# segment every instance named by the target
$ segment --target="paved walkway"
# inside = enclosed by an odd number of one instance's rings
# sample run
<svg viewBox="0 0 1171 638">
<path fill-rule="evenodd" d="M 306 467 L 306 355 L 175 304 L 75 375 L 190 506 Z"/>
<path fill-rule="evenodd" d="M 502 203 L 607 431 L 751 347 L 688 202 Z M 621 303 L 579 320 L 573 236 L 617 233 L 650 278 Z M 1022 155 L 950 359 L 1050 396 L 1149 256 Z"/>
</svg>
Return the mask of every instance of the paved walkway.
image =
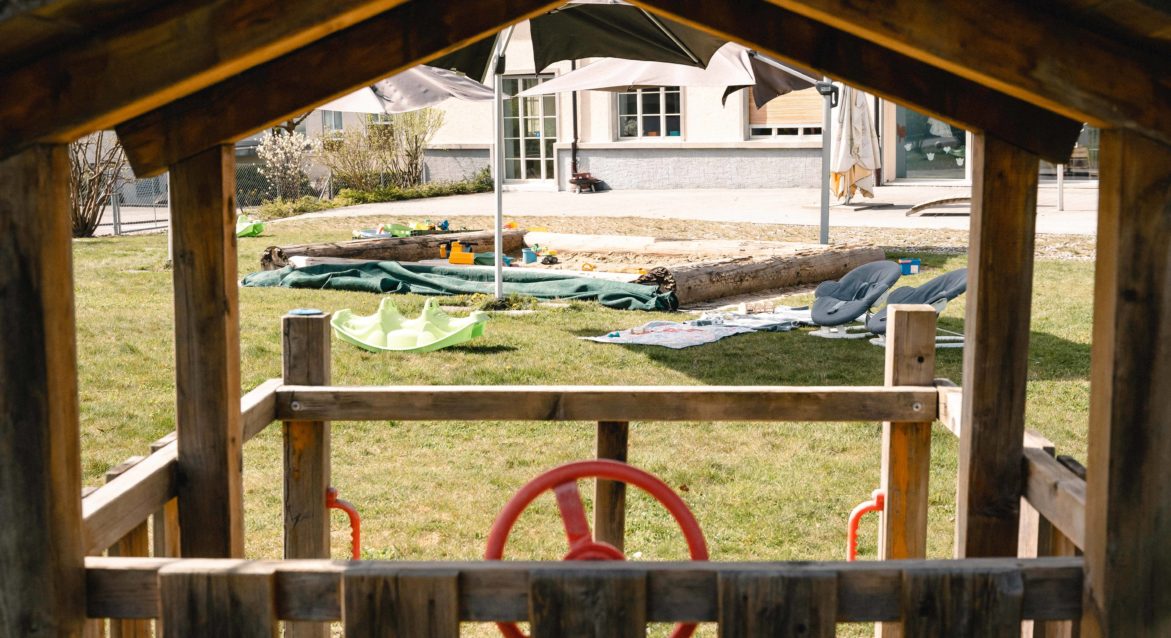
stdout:
<svg viewBox="0 0 1171 638">
<path fill-rule="evenodd" d="M 626 190 L 579 194 L 567 192 L 504 192 L 504 214 L 517 216 L 634 217 L 791 224 L 815 226 L 820 224 L 820 191 L 816 189 L 697 189 L 693 190 Z M 907 217 L 905 213 L 911 206 L 936 199 L 969 196 L 970 187 L 908 185 L 878 187 L 874 200 L 862 199 L 849 206 L 836 205 L 831 208 L 831 227 L 968 229 L 968 205 L 932 209 L 947 216 Z M 295 219 L 367 215 L 394 218 L 441 218 L 468 215 L 491 215 L 494 210 L 493 193 L 360 205 L 300 216 Z M 1057 209 L 1058 194 L 1055 183 L 1045 183 L 1039 188 L 1037 229 L 1038 233 L 1093 235 L 1096 231 L 1097 189 L 1092 184 L 1066 183 L 1063 211 Z M 878 204 L 887 204 L 877 208 L 858 208 Z"/>
</svg>

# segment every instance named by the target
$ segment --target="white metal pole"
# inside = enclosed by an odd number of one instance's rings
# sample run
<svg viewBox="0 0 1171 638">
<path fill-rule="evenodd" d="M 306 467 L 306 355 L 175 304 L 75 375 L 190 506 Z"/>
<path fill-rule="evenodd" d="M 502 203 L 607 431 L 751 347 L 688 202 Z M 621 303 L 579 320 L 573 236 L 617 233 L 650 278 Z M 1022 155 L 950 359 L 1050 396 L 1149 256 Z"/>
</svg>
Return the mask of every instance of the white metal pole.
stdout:
<svg viewBox="0 0 1171 638">
<path fill-rule="evenodd" d="M 504 167 L 503 150 L 503 108 L 502 79 L 498 66 L 493 69 L 494 79 L 494 105 L 495 113 L 493 119 L 494 186 L 495 204 L 494 231 L 494 294 L 496 299 L 503 299 L 503 223 L 502 188 Z"/>
<path fill-rule="evenodd" d="M 1057 208 L 1059 212 L 1064 211 L 1064 164 L 1057 164 L 1057 179 L 1058 201 Z"/>
<path fill-rule="evenodd" d="M 831 135 L 832 125 L 832 92 L 824 95 L 824 102 L 822 136 L 822 171 L 820 225 L 819 239 L 821 244 L 829 244 L 829 214 L 831 153 L 832 139 Z"/>
</svg>

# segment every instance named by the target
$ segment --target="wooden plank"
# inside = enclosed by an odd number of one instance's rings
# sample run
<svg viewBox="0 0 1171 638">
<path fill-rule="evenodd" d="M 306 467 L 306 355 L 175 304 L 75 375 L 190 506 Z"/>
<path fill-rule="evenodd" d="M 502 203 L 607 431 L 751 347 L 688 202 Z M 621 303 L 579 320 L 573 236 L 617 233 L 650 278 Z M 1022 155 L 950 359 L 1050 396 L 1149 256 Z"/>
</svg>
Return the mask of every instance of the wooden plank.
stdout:
<svg viewBox="0 0 1171 638">
<path fill-rule="evenodd" d="M 595 540 L 608 543 L 622 551 L 624 547 L 626 505 L 625 500 L 626 486 L 623 482 L 598 479 L 595 484 L 594 512 L 595 516 L 594 527 Z M 597 424 L 596 447 L 596 458 L 614 460 L 626 463 L 628 455 L 629 422 L 620 421 L 601 421 Z"/>
<path fill-rule="evenodd" d="M 963 389 L 948 381 L 948 385 L 940 385 L 941 380 L 936 380 L 939 393 L 938 414 L 938 420 L 951 432 L 958 438 L 962 429 L 962 415 Z"/>
<path fill-rule="evenodd" d="M 183 481 L 178 484 L 182 553 L 186 558 L 243 556 L 242 480 L 241 473 L 242 439 L 240 403 L 239 319 L 235 225 L 235 192 L 234 147 L 222 145 L 171 167 L 172 232 L 175 320 L 178 462 Z"/>
<path fill-rule="evenodd" d="M 818 20 L 813 20 L 766 0 L 741 0 L 735 3 L 735 11 L 729 11 L 726 5 L 705 0 L 635 0 L 636 4 L 745 45 L 771 57 L 817 71 L 875 95 L 909 107 L 970 131 L 985 131 L 1025 148 L 1054 163 L 1062 163 L 1068 159 L 1081 127 L 1081 120 L 1063 117 L 887 47 L 881 46 Z M 873 16 L 886 16 L 881 10 L 866 17 L 867 22 L 876 22 Z"/>
<path fill-rule="evenodd" d="M 904 572 L 902 589 L 904 634 L 909 638 L 931 638 L 942 636 L 961 638 L 976 637 L 1001 638 L 1020 634 L 1024 593 L 1024 584 L 1019 573 L 1009 570 L 975 573 L 970 571 L 949 573 L 941 570 L 931 572 L 909 569 Z"/>
<path fill-rule="evenodd" d="M 530 577 L 529 611 L 532 638 L 645 638 L 647 622 L 647 586 L 645 573 L 634 571 L 612 571 L 602 574 L 591 574 L 581 570 L 535 570 Z"/>
<path fill-rule="evenodd" d="M 109 548 L 108 555 L 114 557 L 141 557 L 148 556 L 150 552 L 150 537 L 147 522 L 144 520 Z M 153 635 L 150 622 L 145 620 L 123 619 L 110 620 L 110 637 L 115 638 L 146 638 Z M 107 471 L 105 477 L 107 483 L 112 481 L 146 458 L 138 455 L 129 459 Z"/>
<path fill-rule="evenodd" d="M 958 557 L 1015 556 L 1019 517 L 1019 497 L 1023 493 L 1021 465 L 1032 292 L 1038 165 L 1037 156 L 989 135 L 974 136 L 974 167 L 967 313 L 965 321 L 963 416 L 960 450 L 956 524 L 956 551 Z"/>
<path fill-rule="evenodd" d="M 90 132 L 112 126 L 360 22 L 400 4 L 403 0 L 321 0 L 291 4 L 275 0 L 217 0 L 209 2 L 179 2 L 142 11 L 121 28 L 103 29 L 84 34 L 21 65 L 0 71 L 0 95 L 8 96 L 0 105 L 0 158 L 39 139 L 66 142 Z"/>
<path fill-rule="evenodd" d="M 151 516 L 152 540 L 152 555 L 158 557 L 179 557 L 179 524 L 177 499 L 171 498 Z M 172 432 L 150 444 L 151 455 L 177 440 L 177 432 Z"/>
<path fill-rule="evenodd" d="M 283 419 L 384 420 L 465 420 L 652 421 L 930 421 L 936 417 L 937 393 L 933 387 L 886 387 L 748 386 L 726 387 L 702 386 L 338 386 L 332 387 L 286 386 L 277 391 L 277 417 Z"/>
<path fill-rule="evenodd" d="M 241 398 L 241 424 L 244 442 L 249 441 L 265 429 L 276 419 L 276 399 L 275 392 L 283 383 L 283 379 L 275 378 L 264 382 L 250 391 Z"/>
<path fill-rule="evenodd" d="M 1024 584 L 1023 618 L 1038 620 L 1076 619 L 1081 613 L 1084 562 L 1079 558 L 1049 558 L 1025 560 L 1006 558 L 958 561 L 876 561 L 811 563 L 617 562 L 568 563 L 552 565 L 540 562 L 494 561 L 418 563 L 394 561 L 329 561 L 323 560 L 259 561 L 276 569 L 277 613 L 282 620 L 336 621 L 342 619 L 342 579 L 349 570 L 389 570 L 398 573 L 443 570 L 459 571 L 460 620 L 473 622 L 528 621 L 530 578 L 532 570 L 567 570 L 573 572 L 646 571 L 648 622 L 712 622 L 718 619 L 718 574 L 748 571 L 794 575 L 832 573 L 837 576 L 837 622 L 897 621 L 901 616 L 902 570 L 982 572 L 1006 570 L 1019 574 Z M 87 557 L 88 614 L 92 617 L 152 618 L 158 614 L 158 570 L 176 560 Z M 227 572 L 245 561 L 203 561 L 207 564 L 217 564 Z"/>
<path fill-rule="evenodd" d="M 171 444 L 152 454 L 85 498 L 82 507 L 85 534 L 84 551 L 89 554 L 102 552 L 177 495 L 177 446 Z"/>
<path fill-rule="evenodd" d="M 986 5 L 958 0 L 935 1 L 927 8 L 917 0 L 769 0 L 788 9 L 985 86 L 1078 120 L 1101 126 L 1105 123 L 1147 132 L 1166 143 L 1171 141 L 1171 88 L 1159 79 L 1167 74 L 1159 56 L 1151 56 L 1142 45 L 1110 37 L 1101 27 L 1087 28 L 1065 20 L 1062 12 L 1025 0 L 1005 0 L 997 3 L 994 16 L 989 16 Z M 1102 77 L 1136 78 L 1135 82 L 1103 82 Z M 988 29 L 993 24 L 1001 37 L 988 38 Z"/>
<path fill-rule="evenodd" d="M 163 638 L 200 638 L 211 636 L 226 638 L 256 638 L 262 636 L 278 637 L 275 609 L 275 589 L 274 566 L 258 562 L 239 562 L 226 570 L 217 569 L 216 561 L 182 560 L 163 567 L 158 571 L 159 608 Z"/>
<path fill-rule="evenodd" d="M 404 573 L 378 568 L 371 570 L 350 570 L 343 575 L 342 586 L 344 604 L 343 617 L 345 635 L 378 638 L 457 638 L 459 634 L 459 613 L 458 570 L 415 570 Z"/>
<path fill-rule="evenodd" d="M 1092 351 L 1085 555 L 1088 575 L 1087 606 L 1082 628 L 1086 636 L 1155 636 L 1171 634 L 1171 518 L 1171 429 L 1171 308 L 1171 148 L 1123 131 L 1103 131 Z"/>
<path fill-rule="evenodd" d="M 798 574 L 747 572 L 722 572 L 719 577 L 719 638 L 764 638 L 796 636 L 831 638 L 835 635 L 835 621 L 838 603 L 836 575 L 831 572 L 818 574 L 804 573 Z"/>
<path fill-rule="evenodd" d="M 284 558 L 330 558 L 330 518 L 326 503 L 326 491 L 330 484 L 330 423 L 321 421 L 284 421 L 283 426 L 284 476 Z M 282 342 L 283 378 L 285 382 L 309 385 L 327 385 L 330 380 L 330 315 L 317 311 L 311 315 L 287 313 L 282 319 Z M 318 623 L 286 623 L 286 633 L 292 638 L 325 638 L 329 632 L 329 626 Z"/>
<path fill-rule="evenodd" d="M 64 146 L 41 146 L 0 163 L 0 327 L 0 472 L 0 556 L 3 563 L 0 591 L 0 636 L 51 636 L 79 634 L 83 624 L 84 592 L 81 567 L 84 553 L 81 522 L 80 444 L 69 191 L 69 160 Z"/>
<path fill-rule="evenodd" d="M 927 545 L 927 517 L 931 452 L 931 421 L 905 422 L 888 421 L 883 423 L 881 482 L 885 503 L 880 520 L 878 551 L 880 560 L 925 558 Z M 895 305 L 888 306 L 888 341 L 885 352 L 885 382 L 889 385 L 925 385 L 933 382 L 935 371 L 936 311 L 929 305 Z M 886 623 L 878 626 L 876 635 L 886 638 L 902 636 L 901 625 Z"/>
<path fill-rule="evenodd" d="M 1083 546 L 1085 541 L 1086 491 L 1086 482 L 1078 477 L 1050 455 L 1039 449 L 1028 448 L 1024 450 L 1026 478 L 1024 496 L 1039 513 L 1077 546 Z"/>
<path fill-rule="evenodd" d="M 415 65 L 424 63 L 496 32 L 503 27 L 560 5 L 546 0 L 514 0 L 505 3 L 474 0 L 448 0 L 442 3 L 412 0 L 320 41 L 231 77 L 215 85 L 164 106 L 124 124 L 116 129 L 137 175 L 144 176 L 161 172 L 169 165 L 202 149 L 236 140 Z M 296 90 L 272 90 L 292 77 L 297 79 Z"/>
<path fill-rule="evenodd" d="M 1017 557 L 1030 558 L 1041 556 L 1051 556 L 1051 542 L 1057 532 L 1052 523 L 1030 504 L 1026 496 L 1022 495 L 1020 505 L 1020 518 Z M 1036 449 L 1049 456 L 1055 456 L 1055 445 L 1042 435 L 1032 430 L 1026 429 L 1024 444 L 1026 452 L 1031 449 Z M 1031 638 L 1042 635 L 1043 631 L 1040 627 L 1035 627 L 1033 621 L 1022 622 L 1021 633 L 1022 638 Z"/>
</svg>

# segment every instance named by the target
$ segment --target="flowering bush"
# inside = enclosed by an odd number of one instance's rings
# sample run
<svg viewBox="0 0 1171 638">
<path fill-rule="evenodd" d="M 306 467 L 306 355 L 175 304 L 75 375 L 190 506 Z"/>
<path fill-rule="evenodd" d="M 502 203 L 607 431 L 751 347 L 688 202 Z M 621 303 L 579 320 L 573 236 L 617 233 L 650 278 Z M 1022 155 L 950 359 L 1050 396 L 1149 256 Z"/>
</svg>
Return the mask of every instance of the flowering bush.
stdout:
<svg viewBox="0 0 1171 638">
<path fill-rule="evenodd" d="M 258 155 L 262 162 L 260 171 L 274 187 L 278 199 L 295 199 L 303 195 L 303 185 L 308 179 L 308 170 L 311 158 L 318 148 L 319 143 L 298 132 L 275 131 L 267 131 L 263 135 L 257 148 Z"/>
</svg>

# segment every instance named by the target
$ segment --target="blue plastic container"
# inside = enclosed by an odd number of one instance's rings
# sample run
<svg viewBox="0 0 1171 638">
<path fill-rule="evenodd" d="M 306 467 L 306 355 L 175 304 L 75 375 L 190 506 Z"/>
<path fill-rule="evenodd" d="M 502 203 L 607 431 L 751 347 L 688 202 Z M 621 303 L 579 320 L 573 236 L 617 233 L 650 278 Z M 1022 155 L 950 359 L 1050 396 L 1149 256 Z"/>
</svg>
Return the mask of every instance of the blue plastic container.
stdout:
<svg viewBox="0 0 1171 638">
<path fill-rule="evenodd" d="M 921 262 L 920 258 L 902 258 L 897 260 L 901 268 L 902 275 L 912 275 L 919 274 L 920 270 Z"/>
<path fill-rule="evenodd" d="M 522 249 L 523 263 L 527 264 L 530 263 L 535 263 L 537 260 L 537 254 L 532 250 L 528 248 Z"/>
</svg>

